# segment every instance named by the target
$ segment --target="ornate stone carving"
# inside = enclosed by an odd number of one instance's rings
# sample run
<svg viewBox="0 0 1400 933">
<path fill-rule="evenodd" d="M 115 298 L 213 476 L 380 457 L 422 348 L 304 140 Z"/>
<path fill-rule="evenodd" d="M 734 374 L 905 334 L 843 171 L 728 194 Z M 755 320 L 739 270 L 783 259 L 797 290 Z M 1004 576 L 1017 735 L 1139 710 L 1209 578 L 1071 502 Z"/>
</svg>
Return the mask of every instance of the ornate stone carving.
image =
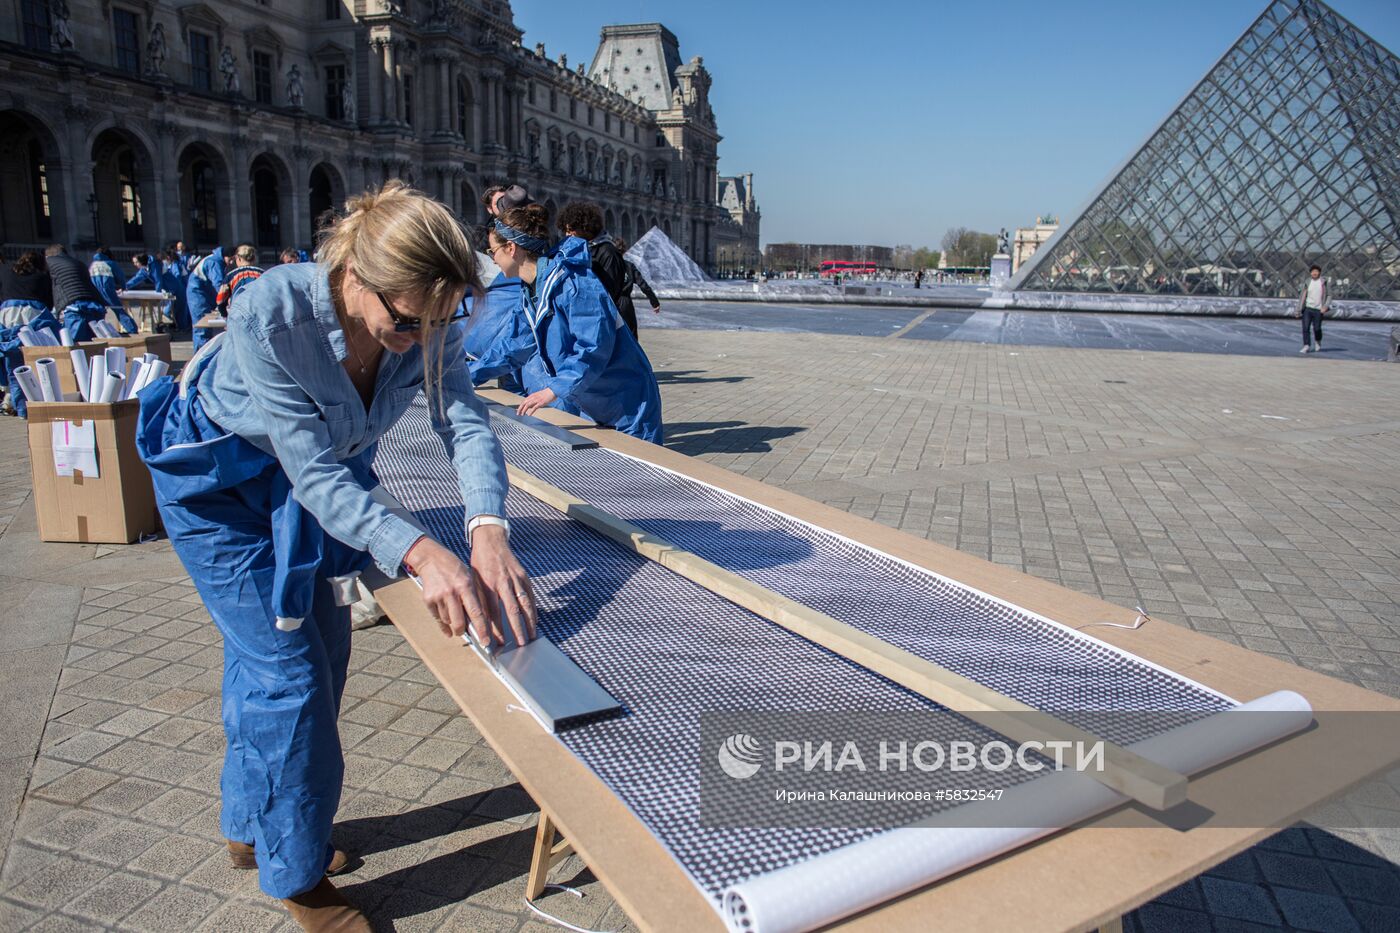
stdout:
<svg viewBox="0 0 1400 933">
<path fill-rule="evenodd" d="M 163 23 L 157 22 L 152 27 L 146 45 L 146 74 L 155 77 L 165 77 L 164 68 L 168 55 L 168 50 Z"/>
<path fill-rule="evenodd" d="M 224 45 L 221 51 L 218 68 L 224 79 L 224 91 L 231 95 L 241 95 L 241 84 L 236 59 L 230 46 Z"/>
<path fill-rule="evenodd" d="M 297 64 L 293 64 L 287 74 L 286 95 L 290 106 L 296 109 L 303 109 L 305 89 L 300 69 Z"/>
</svg>

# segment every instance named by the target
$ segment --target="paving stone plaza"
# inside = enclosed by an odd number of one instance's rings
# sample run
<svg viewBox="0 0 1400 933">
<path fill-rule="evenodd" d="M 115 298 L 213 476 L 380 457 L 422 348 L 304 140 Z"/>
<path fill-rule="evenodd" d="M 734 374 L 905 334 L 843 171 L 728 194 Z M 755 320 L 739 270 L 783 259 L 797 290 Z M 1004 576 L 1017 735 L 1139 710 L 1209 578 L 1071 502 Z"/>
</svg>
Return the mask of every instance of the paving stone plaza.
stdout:
<svg viewBox="0 0 1400 933">
<path fill-rule="evenodd" d="M 662 384 L 670 446 L 684 453 L 1123 606 L 1144 605 L 1158 625 L 1182 625 L 1393 696 L 1400 696 L 1400 417 L 1400 366 L 1340 358 L 1147 352 L 811 333 L 645 328 L 641 336 Z M 255 874 L 230 870 L 218 831 L 220 642 L 188 578 L 164 539 L 125 547 L 39 543 L 30 496 L 24 421 L 0 420 L 0 453 L 15 467 L 0 479 L 0 596 L 6 607 L 0 666 L 0 851 L 0 930 L 266 930 L 293 926 L 258 889 Z M 341 886 L 384 930 L 548 930 L 521 904 L 535 815 L 532 803 L 391 625 L 357 632 L 341 725 L 348 774 L 335 840 L 362 860 Z M 1289 830 L 1130 915 L 1130 930 L 1400 930 L 1400 829 L 1399 777 L 1361 788 L 1334 812 L 1365 813 L 1371 829 Z M 598 930 L 628 930 L 627 918 L 575 859 L 552 875 L 586 894 L 551 893 L 541 906 L 577 925 Z"/>
</svg>

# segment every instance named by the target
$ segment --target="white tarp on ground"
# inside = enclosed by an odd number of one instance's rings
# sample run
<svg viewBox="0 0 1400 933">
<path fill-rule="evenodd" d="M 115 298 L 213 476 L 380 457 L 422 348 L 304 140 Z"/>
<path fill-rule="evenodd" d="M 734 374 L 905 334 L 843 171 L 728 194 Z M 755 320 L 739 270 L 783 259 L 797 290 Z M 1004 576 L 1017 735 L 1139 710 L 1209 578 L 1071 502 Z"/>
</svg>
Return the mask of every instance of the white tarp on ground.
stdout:
<svg viewBox="0 0 1400 933">
<path fill-rule="evenodd" d="M 635 264 L 651 284 L 699 283 L 707 281 L 707 277 L 700 267 L 658 227 L 652 226 L 626 253 L 626 258 Z"/>
</svg>

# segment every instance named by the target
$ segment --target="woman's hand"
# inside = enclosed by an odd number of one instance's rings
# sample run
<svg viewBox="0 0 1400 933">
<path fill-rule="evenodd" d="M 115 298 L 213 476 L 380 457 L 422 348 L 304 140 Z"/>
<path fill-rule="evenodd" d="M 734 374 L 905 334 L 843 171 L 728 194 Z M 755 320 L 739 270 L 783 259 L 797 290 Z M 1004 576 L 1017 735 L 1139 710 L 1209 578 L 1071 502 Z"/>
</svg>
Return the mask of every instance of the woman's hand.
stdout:
<svg viewBox="0 0 1400 933">
<path fill-rule="evenodd" d="M 472 571 L 458 559 L 456 555 L 429 537 L 423 536 L 411 547 L 404 561 L 419 579 L 425 604 L 446 635 L 460 637 L 465 634 L 467 624 L 471 625 L 482 645 L 503 641 L 499 627 L 493 625 L 490 616 L 485 610 L 479 583 Z"/>
<path fill-rule="evenodd" d="M 530 415 L 541 408 L 548 405 L 558 398 L 553 389 L 545 388 L 531 394 L 524 399 L 517 409 L 517 415 Z"/>
<path fill-rule="evenodd" d="M 488 602 L 497 602 L 503 609 L 517 644 L 524 645 L 536 636 L 537 613 L 531 583 L 526 573 L 510 549 L 505 531 L 500 525 L 482 524 L 471 533 L 471 562 L 478 582 Z"/>
</svg>

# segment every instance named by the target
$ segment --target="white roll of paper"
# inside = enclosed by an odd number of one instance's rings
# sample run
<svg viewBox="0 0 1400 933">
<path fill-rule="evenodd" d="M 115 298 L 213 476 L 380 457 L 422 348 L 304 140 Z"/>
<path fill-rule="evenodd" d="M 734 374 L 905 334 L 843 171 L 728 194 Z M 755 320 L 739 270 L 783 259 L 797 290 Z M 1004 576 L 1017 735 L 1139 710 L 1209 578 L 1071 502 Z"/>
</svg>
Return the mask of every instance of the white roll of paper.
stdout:
<svg viewBox="0 0 1400 933">
<path fill-rule="evenodd" d="M 126 379 L 123 398 L 134 397 L 143 385 L 143 375 L 146 362 L 139 358 L 132 361 Z"/>
<path fill-rule="evenodd" d="M 97 401 L 102 404 L 120 400 L 126 377 L 120 372 L 112 371 L 106 373 Z"/>
<path fill-rule="evenodd" d="M 74 341 L 68 331 L 61 329 L 59 333 L 59 340 L 61 345 L 67 347 L 71 347 L 74 345 Z"/>
<path fill-rule="evenodd" d="M 88 362 L 88 357 L 85 351 L 76 348 L 70 351 L 70 356 L 74 373 L 76 385 L 84 401 L 91 401 L 89 392 L 91 379 L 91 375 Z"/>
<path fill-rule="evenodd" d="M 139 391 L 152 384 L 167 374 L 170 365 L 158 357 L 143 369 L 143 384 L 135 391 Z"/>
<path fill-rule="evenodd" d="M 29 366 L 20 366 L 12 371 L 21 388 L 25 395 L 27 401 L 33 402 L 44 401 L 43 393 L 38 374 Z"/>
<path fill-rule="evenodd" d="M 40 345 L 35 334 L 28 325 L 20 327 L 17 336 L 23 346 L 35 346 Z"/>
<path fill-rule="evenodd" d="M 104 354 L 105 362 L 104 369 L 109 372 L 116 372 L 125 374 L 127 367 L 127 352 L 125 347 L 115 346 L 105 348 Z"/>
<path fill-rule="evenodd" d="M 39 376 L 41 389 L 44 401 L 63 401 L 63 395 L 59 379 L 56 361 L 52 358 L 46 357 L 36 361 L 35 368 Z"/>
<path fill-rule="evenodd" d="M 1062 770 L 1008 789 L 999 801 L 968 806 L 996 807 L 997 822 L 1007 818 L 1006 811 L 1030 813 L 1031 826 L 970 827 L 964 824 L 939 826 L 935 816 L 924 826 L 893 830 L 729 887 L 723 897 L 722 915 L 730 930 L 746 933 L 799 933 L 827 925 L 1022 846 L 1117 805 L 1128 799 L 1084 774 Z M 1134 752 L 1183 774 L 1195 774 L 1306 728 L 1312 721 L 1311 707 L 1303 697 L 1293 691 L 1280 691 L 1129 746 Z"/>
<path fill-rule="evenodd" d="M 89 359 L 89 372 L 90 372 L 87 398 L 89 402 L 96 402 L 100 394 L 105 378 L 103 367 L 105 360 L 102 356 L 93 355 Z"/>
</svg>

